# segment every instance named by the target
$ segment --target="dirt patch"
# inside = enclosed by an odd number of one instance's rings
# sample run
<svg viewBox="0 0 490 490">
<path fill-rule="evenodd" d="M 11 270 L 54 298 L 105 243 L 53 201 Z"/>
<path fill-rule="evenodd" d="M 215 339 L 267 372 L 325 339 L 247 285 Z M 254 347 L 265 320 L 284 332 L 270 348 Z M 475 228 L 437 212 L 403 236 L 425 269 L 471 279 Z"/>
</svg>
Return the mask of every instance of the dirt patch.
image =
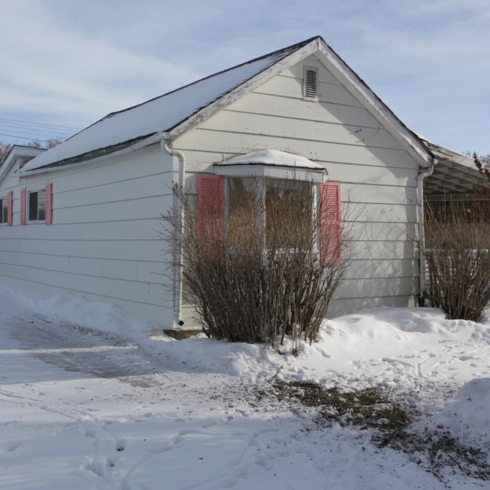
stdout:
<svg viewBox="0 0 490 490">
<path fill-rule="evenodd" d="M 464 446 L 444 428 L 425 429 L 422 433 L 414 429 L 414 424 L 425 416 L 416 406 L 416 393 L 396 394 L 392 391 L 375 387 L 344 392 L 334 388 L 324 388 L 314 383 L 307 383 L 276 381 L 272 383 L 269 396 L 290 405 L 294 411 L 309 411 L 317 415 L 316 419 L 319 429 L 326 424 L 337 423 L 343 427 L 356 426 L 363 430 L 371 430 L 371 442 L 379 448 L 389 448 L 405 453 L 411 461 L 423 467 L 441 481 L 447 483 L 452 475 L 462 475 L 479 480 L 490 481 L 489 453 L 481 448 Z"/>
<path fill-rule="evenodd" d="M 403 404 L 394 401 L 389 392 L 372 387 L 348 392 L 343 392 L 335 388 L 324 388 L 314 383 L 278 382 L 273 384 L 275 396 L 282 396 L 292 398 L 300 402 L 304 407 L 319 408 L 318 413 L 322 419 L 338 423 L 343 427 L 351 425 L 358 426 L 362 429 L 376 428 L 384 432 L 405 429 L 408 425 L 421 416 L 420 412 L 413 405 L 409 405 L 406 398 Z"/>
<path fill-rule="evenodd" d="M 182 340 L 197 336 L 204 333 L 202 329 L 165 329 L 164 328 L 163 333 L 175 339 L 176 340 Z"/>
</svg>

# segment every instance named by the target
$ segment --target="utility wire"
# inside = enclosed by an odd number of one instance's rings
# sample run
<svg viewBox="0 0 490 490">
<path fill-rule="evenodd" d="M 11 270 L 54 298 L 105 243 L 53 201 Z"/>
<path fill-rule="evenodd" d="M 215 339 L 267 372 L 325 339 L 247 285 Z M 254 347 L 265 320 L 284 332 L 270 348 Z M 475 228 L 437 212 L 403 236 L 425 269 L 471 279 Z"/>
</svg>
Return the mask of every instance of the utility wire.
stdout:
<svg viewBox="0 0 490 490">
<path fill-rule="evenodd" d="M 48 140 L 45 140 L 37 138 L 31 138 L 24 136 L 8 134 L 0 133 L 0 136 L 5 136 L 9 137 L 25 139 L 33 141 L 48 142 Z"/>
<path fill-rule="evenodd" d="M 63 125 L 52 124 L 39 122 L 36 122 L 24 120 L 12 119 L 8 118 L 0 117 L 0 121 L 4 121 L 10 123 L 10 122 L 15 123 L 20 123 L 28 125 L 48 127 L 71 130 L 77 131 L 82 129 L 84 128 L 78 127 L 74 127 Z"/>
<path fill-rule="evenodd" d="M 16 130 L 18 129 L 23 131 L 32 132 L 36 133 L 37 132 L 52 134 L 73 135 L 74 131 L 63 130 L 50 128 L 32 127 L 10 123 L 10 124 L 0 121 L 0 127 L 4 129 L 11 130 Z"/>
</svg>

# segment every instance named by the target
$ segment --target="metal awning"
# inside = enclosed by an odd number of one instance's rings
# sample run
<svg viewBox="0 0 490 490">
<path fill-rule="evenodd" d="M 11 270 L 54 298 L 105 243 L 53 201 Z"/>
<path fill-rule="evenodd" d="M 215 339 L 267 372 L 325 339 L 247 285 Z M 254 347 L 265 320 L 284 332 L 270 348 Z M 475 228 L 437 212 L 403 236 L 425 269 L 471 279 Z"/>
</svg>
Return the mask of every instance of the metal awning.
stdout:
<svg viewBox="0 0 490 490">
<path fill-rule="evenodd" d="M 421 138 L 425 144 L 437 159 L 438 163 L 434 168 L 433 174 L 425 179 L 424 184 L 424 193 L 427 200 L 447 199 L 448 195 L 455 195 L 465 194 L 465 196 L 471 195 L 477 197 L 474 192 L 475 187 L 483 185 L 485 182 L 475 165 L 473 159 L 431 142 L 423 138 Z"/>
</svg>

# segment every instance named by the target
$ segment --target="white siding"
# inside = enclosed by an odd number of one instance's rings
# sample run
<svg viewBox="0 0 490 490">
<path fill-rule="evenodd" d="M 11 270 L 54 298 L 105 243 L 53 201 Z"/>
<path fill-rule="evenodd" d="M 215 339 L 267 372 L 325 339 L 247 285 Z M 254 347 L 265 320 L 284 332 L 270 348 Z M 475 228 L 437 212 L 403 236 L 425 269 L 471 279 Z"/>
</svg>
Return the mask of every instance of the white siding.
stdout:
<svg viewBox="0 0 490 490">
<path fill-rule="evenodd" d="M 134 316 L 163 325 L 172 326 L 172 312 L 168 293 L 164 288 L 164 244 L 157 235 L 162 226 L 160 215 L 168 209 L 172 202 L 171 193 L 173 166 L 171 158 L 161 152 L 157 145 L 125 156 L 69 169 L 19 179 L 13 175 L 16 164 L 0 188 L 0 195 L 12 189 L 14 193 L 14 227 L 0 226 L 0 280 L 21 287 L 47 294 L 69 289 L 90 299 L 120 304 Z M 33 188 L 42 186 L 49 182 L 53 182 L 53 225 L 35 224 L 20 225 L 20 191 L 22 187 Z"/>
<path fill-rule="evenodd" d="M 193 189 L 197 172 L 212 172 L 212 164 L 237 155 L 265 149 L 276 149 L 300 155 L 324 165 L 328 172 L 330 180 L 341 182 L 343 207 L 356 219 L 352 227 L 352 263 L 345 284 L 339 289 L 332 313 L 336 314 L 372 306 L 405 306 L 412 304 L 417 285 L 417 269 L 415 242 L 418 164 L 380 124 L 338 81 L 314 56 L 275 77 L 184 135 L 175 142 L 174 147 L 183 151 L 187 157 L 188 185 Z M 304 65 L 319 67 L 319 102 L 303 100 L 302 91 Z M 192 307 L 186 306 L 187 321 L 191 323 Z"/>
</svg>

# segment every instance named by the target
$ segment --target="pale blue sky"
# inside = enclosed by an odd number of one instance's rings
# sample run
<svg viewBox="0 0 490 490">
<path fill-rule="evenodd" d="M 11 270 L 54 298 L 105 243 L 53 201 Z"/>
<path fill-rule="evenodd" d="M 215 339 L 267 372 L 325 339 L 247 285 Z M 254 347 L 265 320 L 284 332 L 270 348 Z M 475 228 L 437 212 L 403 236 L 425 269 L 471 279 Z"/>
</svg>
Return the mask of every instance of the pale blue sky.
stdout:
<svg viewBox="0 0 490 490">
<path fill-rule="evenodd" d="M 20 142 L 29 137 L 41 139 L 71 131 L 34 125 L 38 123 L 80 128 L 111 112 L 145 100 L 217 71 L 316 35 L 321 35 L 410 128 L 431 140 L 459 151 L 469 150 L 490 153 L 490 0 L 358 0 L 248 1 L 86 0 L 0 0 L 0 139 Z"/>
</svg>

